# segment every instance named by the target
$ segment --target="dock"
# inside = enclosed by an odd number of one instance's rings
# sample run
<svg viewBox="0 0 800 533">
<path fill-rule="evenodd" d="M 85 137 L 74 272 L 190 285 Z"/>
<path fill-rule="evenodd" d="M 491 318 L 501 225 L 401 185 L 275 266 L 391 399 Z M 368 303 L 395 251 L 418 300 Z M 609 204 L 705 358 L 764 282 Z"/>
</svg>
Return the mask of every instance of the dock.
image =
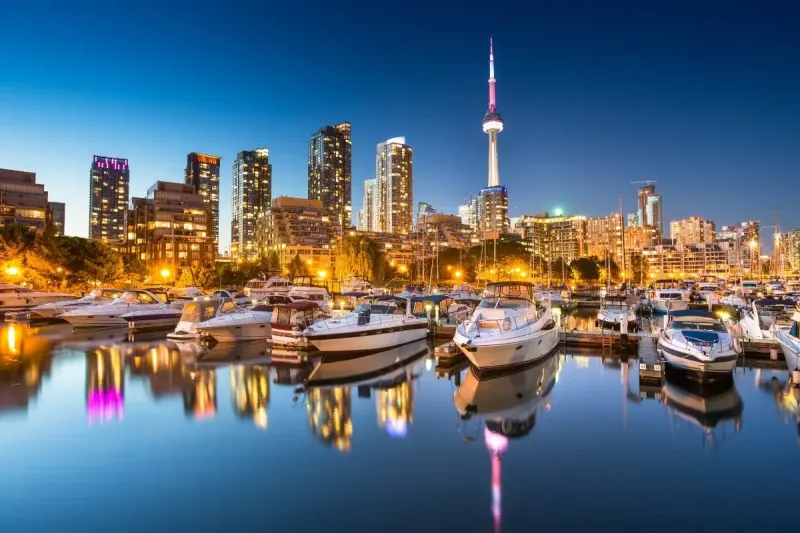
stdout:
<svg viewBox="0 0 800 533">
<path fill-rule="evenodd" d="M 658 386 L 659 392 L 661 383 L 665 370 L 665 366 L 657 351 L 657 330 L 648 319 L 642 319 L 642 326 L 647 327 L 650 331 L 650 337 L 645 341 L 639 343 L 638 348 L 639 370 L 640 392 L 642 389 L 642 385 L 653 384 Z"/>
</svg>

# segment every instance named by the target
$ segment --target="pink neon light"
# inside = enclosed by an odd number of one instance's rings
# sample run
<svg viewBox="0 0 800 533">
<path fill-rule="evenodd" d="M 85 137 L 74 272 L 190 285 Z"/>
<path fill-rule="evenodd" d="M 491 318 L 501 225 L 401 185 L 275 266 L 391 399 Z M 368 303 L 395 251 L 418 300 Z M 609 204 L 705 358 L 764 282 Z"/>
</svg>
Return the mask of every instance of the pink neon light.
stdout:
<svg viewBox="0 0 800 533">
<path fill-rule="evenodd" d="M 123 418 L 124 402 L 124 398 L 120 391 L 112 390 L 92 390 L 87 397 L 87 415 L 90 422 L 97 421 L 102 422 L 117 418 L 121 420 Z"/>
</svg>

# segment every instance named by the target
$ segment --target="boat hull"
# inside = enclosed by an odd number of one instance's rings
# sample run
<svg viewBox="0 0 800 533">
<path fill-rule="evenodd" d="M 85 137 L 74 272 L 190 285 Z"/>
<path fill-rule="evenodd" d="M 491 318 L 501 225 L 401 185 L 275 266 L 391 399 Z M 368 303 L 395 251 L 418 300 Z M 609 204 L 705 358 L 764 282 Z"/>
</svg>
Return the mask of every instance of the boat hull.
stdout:
<svg viewBox="0 0 800 533">
<path fill-rule="evenodd" d="M 736 366 L 739 354 L 736 350 L 728 350 L 715 353 L 713 357 L 702 356 L 693 350 L 674 345 L 664 340 L 663 335 L 659 338 L 658 349 L 668 368 L 674 371 L 678 372 L 695 381 L 709 382 L 732 378 L 732 373 Z"/>
<path fill-rule="evenodd" d="M 303 332 L 297 331 L 273 328 L 271 332 L 271 338 L 273 346 L 278 346 L 290 349 L 306 349 L 313 347 L 306 337 L 303 336 Z"/>
<path fill-rule="evenodd" d="M 250 324 L 235 324 L 237 325 L 228 324 L 216 327 L 203 327 L 198 329 L 201 335 L 213 337 L 218 342 L 236 342 L 261 339 L 266 340 L 270 335 L 270 327 L 268 323 L 254 323 Z"/>
<path fill-rule="evenodd" d="M 786 331 L 779 331 L 775 333 L 774 337 L 781 347 L 789 371 L 800 370 L 800 340 L 796 340 Z"/>
<path fill-rule="evenodd" d="M 119 315 L 63 315 L 58 316 L 76 327 L 82 328 L 91 327 L 127 327 L 127 322 Z"/>
<path fill-rule="evenodd" d="M 397 346 L 404 345 L 427 337 L 427 323 L 422 323 L 412 327 L 396 328 L 388 328 L 377 330 L 361 332 L 357 330 L 349 330 L 340 334 L 334 334 L 314 336 L 306 335 L 307 341 L 319 351 L 327 353 L 352 353 L 378 351 Z"/>
<path fill-rule="evenodd" d="M 507 339 L 469 339 L 457 331 L 453 340 L 474 367 L 483 372 L 502 371 L 532 363 L 549 355 L 558 346 L 559 334 L 556 328 L 541 330 Z"/>
<path fill-rule="evenodd" d="M 689 305 L 689 300 L 667 300 L 653 299 L 651 302 L 653 311 L 660 314 L 666 314 L 672 311 L 678 311 L 687 310 Z"/>
</svg>

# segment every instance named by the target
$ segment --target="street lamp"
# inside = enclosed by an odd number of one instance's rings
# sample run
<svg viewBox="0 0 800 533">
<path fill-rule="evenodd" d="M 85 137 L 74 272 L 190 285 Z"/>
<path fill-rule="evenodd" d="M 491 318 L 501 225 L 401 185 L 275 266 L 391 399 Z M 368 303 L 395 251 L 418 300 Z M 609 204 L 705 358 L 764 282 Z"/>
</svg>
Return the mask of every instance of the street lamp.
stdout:
<svg viewBox="0 0 800 533">
<path fill-rule="evenodd" d="M 456 271 L 455 273 L 455 277 L 458 279 L 460 279 L 462 276 L 462 272 L 460 271 Z"/>
<path fill-rule="evenodd" d="M 17 267 L 13 266 L 5 268 L 5 273 L 10 276 L 15 276 L 19 274 L 21 270 Z"/>
<path fill-rule="evenodd" d="M 163 268 L 160 273 L 166 284 L 167 280 L 170 276 L 170 270 L 166 268 Z"/>
<path fill-rule="evenodd" d="M 319 278 L 324 279 L 326 278 L 327 272 L 324 270 L 320 270 L 318 273 Z"/>
</svg>

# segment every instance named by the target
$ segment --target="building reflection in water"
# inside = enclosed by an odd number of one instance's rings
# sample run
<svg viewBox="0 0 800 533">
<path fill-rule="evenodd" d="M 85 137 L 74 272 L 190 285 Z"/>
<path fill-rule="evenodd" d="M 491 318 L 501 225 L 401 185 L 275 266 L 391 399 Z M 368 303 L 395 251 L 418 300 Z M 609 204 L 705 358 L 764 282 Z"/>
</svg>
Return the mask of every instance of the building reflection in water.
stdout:
<svg viewBox="0 0 800 533">
<path fill-rule="evenodd" d="M 386 430 L 388 434 L 394 437 L 406 437 L 408 424 L 413 423 L 413 385 L 408 378 L 391 388 L 379 389 L 376 396 L 376 408 L 379 428 Z"/>
<path fill-rule="evenodd" d="M 213 369 L 189 367 L 177 346 L 171 343 L 131 345 L 127 346 L 131 375 L 147 379 L 150 386 L 150 391 L 156 399 L 177 395 L 182 395 L 185 415 L 198 419 L 213 417 L 216 413 L 216 373 Z"/>
<path fill-rule="evenodd" d="M 32 328 L 27 324 L 5 323 L 0 328 L 0 412 L 27 409 L 30 399 L 35 398 L 40 391 L 43 378 L 50 375 L 52 358 L 51 353 L 53 343 L 45 338 L 37 336 L 39 328 Z"/>
<path fill-rule="evenodd" d="M 101 349 L 93 350 L 86 353 L 86 404 L 87 416 L 90 424 L 97 422 L 101 423 L 115 419 L 122 419 L 124 404 L 124 356 L 118 346 Z"/>
<path fill-rule="evenodd" d="M 325 444 L 330 445 L 341 451 L 349 451 L 351 446 L 352 430 L 351 407 L 351 391 L 349 387 L 335 387 L 331 388 L 316 388 L 309 391 L 306 397 L 306 405 L 309 424 L 312 433 Z"/>
<path fill-rule="evenodd" d="M 251 418 L 258 428 L 266 429 L 268 425 L 268 407 L 270 396 L 269 367 L 262 365 L 233 365 L 230 371 L 230 377 L 231 395 L 234 411 L 240 418 Z"/>
</svg>

